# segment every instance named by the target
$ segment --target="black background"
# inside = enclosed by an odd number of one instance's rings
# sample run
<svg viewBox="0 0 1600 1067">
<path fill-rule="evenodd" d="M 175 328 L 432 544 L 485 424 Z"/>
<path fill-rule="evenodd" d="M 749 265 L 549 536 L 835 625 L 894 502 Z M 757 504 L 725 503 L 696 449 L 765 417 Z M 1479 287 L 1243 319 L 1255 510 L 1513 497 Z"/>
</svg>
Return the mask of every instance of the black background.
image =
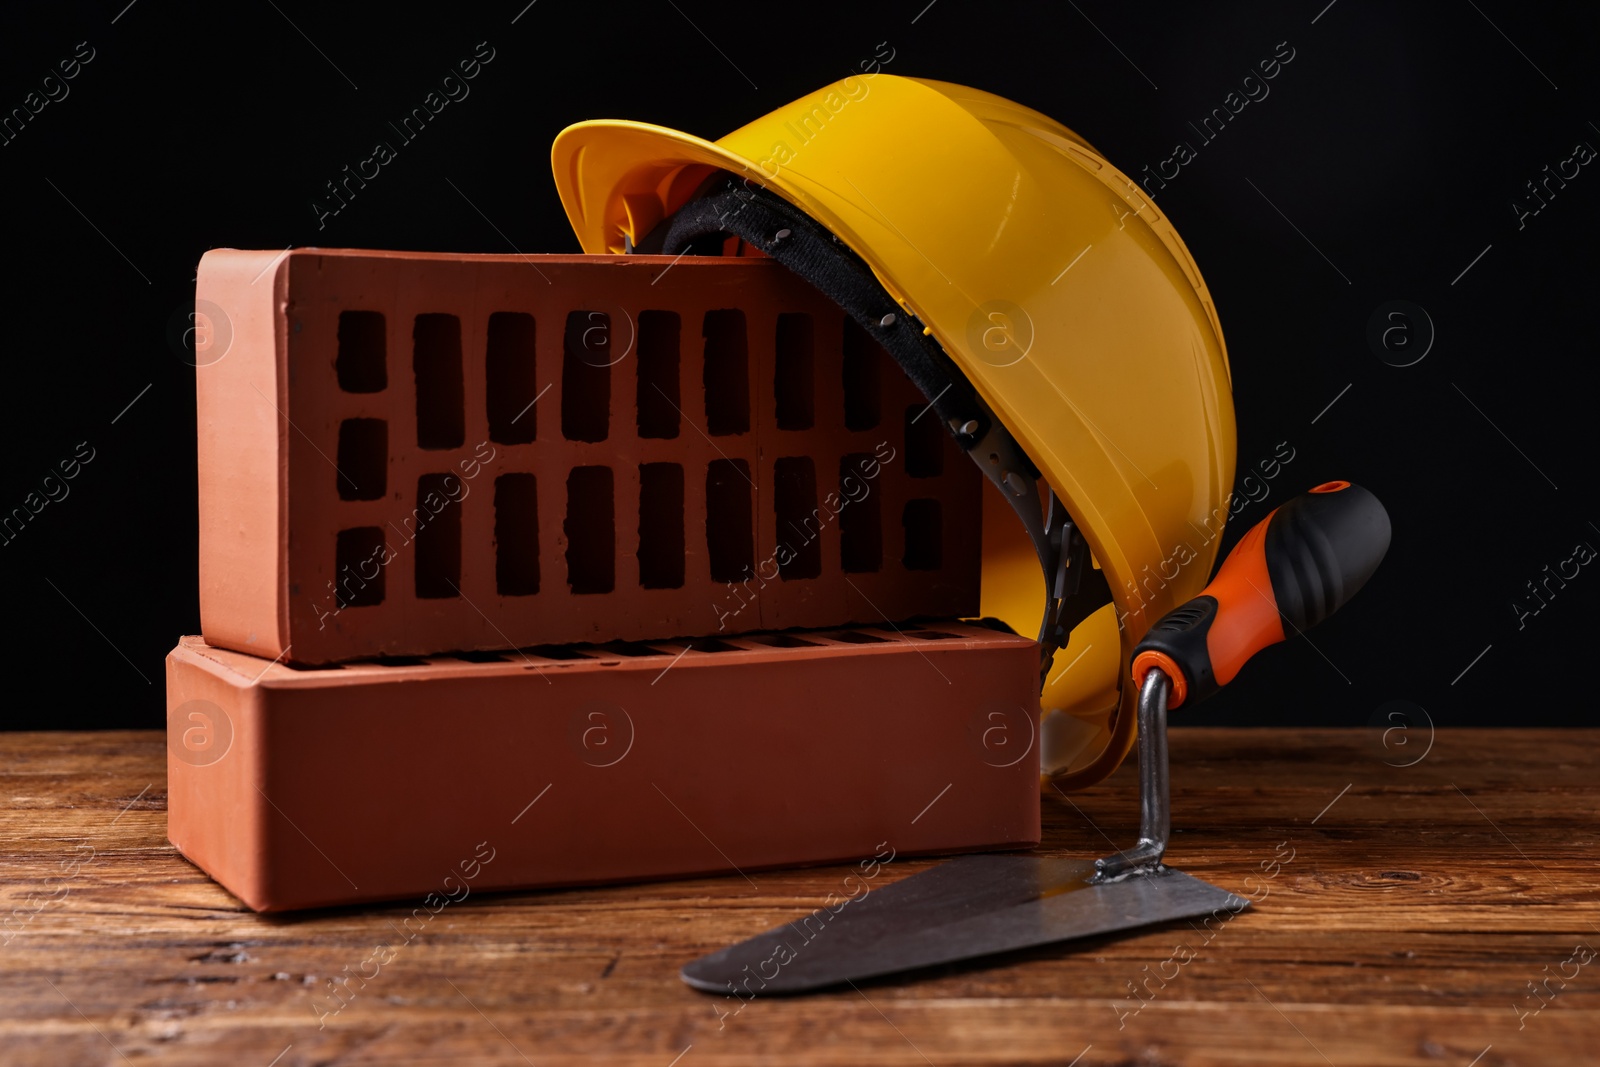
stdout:
<svg viewBox="0 0 1600 1067">
<path fill-rule="evenodd" d="M 1501 1 L 1398 5 L 1350 0 L 1162 7 L 1089 0 L 1050 6 L 947 0 L 789 7 L 703 0 L 613 5 L 556 0 L 404 9 L 273 0 L 203 7 L 121 0 L 6 13 L 0 48 L 0 112 L 9 112 L 85 40 L 96 58 L 0 152 L 7 271 L 4 447 L 0 511 L 9 512 L 85 440 L 96 458 L 0 552 L 9 639 L 3 727 L 160 726 L 164 654 L 197 625 L 193 370 L 168 340 L 169 321 L 192 304 L 196 261 L 210 247 L 328 246 L 481 252 L 576 252 L 549 173 L 548 145 L 569 122 L 623 116 L 716 137 L 893 49 L 884 72 L 962 82 L 1018 100 L 1065 122 L 1134 176 L 1189 140 L 1200 153 L 1157 197 L 1202 267 L 1223 321 L 1234 375 L 1240 477 L 1287 440 L 1296 458 L 1230 528 L 1230 541 L 1291 493 L 1336 476 L 1368 485 L 1388 505 L 1396 532 L 1388 562 L 1344 614 L 1263 658 L 1187 723 L 1372 725 L 1396 710 L 1443 725 L 1588 723 L 1590 684 L 1581 677 L 1600 580 L 1589 566 L 1521 626 L 1512 603 L 1581 542 L 1600 547 L 1594 473 L 1595 236 L 1600 166 L 1592 163 L 1520 227 L 1512 201 L 1582 141 L 1600 149 L 1592 15 Z M 311 202 L 483 40 L 495 60 L 323 230 Z M 1366 341 L 1373 311 L 1395 299 L 1423 306 L 1437 334 L 1425 360 L 1405 368 L 1386 364 Z M 1295 57 L 1213 143 L 1201 145 L 1190 128 L 1284 41 Z"/>
</svg>

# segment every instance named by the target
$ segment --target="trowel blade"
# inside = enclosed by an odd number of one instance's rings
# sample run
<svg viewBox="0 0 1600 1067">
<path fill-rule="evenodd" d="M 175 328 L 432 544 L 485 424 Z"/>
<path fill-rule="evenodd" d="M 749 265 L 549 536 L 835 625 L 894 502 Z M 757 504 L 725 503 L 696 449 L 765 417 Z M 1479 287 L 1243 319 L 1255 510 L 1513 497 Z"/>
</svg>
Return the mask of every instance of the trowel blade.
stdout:
<svg viewBox="0 0 1600 1067">
<path fill-rule="evenodd" d="M 1170 868 L 1095 884 L 1093 861 L 1009 855 L 980 855 L 957 858 L 885 887 L 867 891 L 685 965 L 679 976 L 697 990 L 742 996 L 796 993 L 915 969 L 1186 918 L 1229 915 L 1248 907 L 1249 900 Z"/>
</svg>

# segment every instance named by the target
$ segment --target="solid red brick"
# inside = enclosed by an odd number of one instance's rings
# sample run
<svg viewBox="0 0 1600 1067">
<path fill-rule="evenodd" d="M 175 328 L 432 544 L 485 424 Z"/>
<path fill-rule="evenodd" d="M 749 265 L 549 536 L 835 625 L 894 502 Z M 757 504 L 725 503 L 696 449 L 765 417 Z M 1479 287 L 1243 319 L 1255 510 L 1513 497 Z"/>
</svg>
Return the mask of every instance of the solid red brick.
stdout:
<svg viewBox="0 0 1600 1067">
<path fill-rule="evenodd" d="M 526 655 L 435 657 L 405 665 L 373 663 L 299 670 L 185 638 L 168 657 L 168 836 L 180 851 L 255 910 L 270 911 L 463 891 L 470 870 L 470 891 L 651 879 L 855 859 L 892 849 L 899 855 L 1031 846 L 1039 840 L 1036 649 L 1032 640 L 948 621 L 934 630 L 873 629 L 757 635 L 683 645 L 572 646 Z"/>
<path fill-rule="evenodd" d="M 200 263 L 197 302 L 212 327 L 198 354 L 201 627 L 210 644 L 311 665 L 367 656 L 700 634 L 973 614 L 977 611 L 981 476 L 944 433 L 909 380 L 834 305 L 772 261 L 659 257 L 473 256 L 305 249 L 292 252 L 209 251 Z"/>
</svg>

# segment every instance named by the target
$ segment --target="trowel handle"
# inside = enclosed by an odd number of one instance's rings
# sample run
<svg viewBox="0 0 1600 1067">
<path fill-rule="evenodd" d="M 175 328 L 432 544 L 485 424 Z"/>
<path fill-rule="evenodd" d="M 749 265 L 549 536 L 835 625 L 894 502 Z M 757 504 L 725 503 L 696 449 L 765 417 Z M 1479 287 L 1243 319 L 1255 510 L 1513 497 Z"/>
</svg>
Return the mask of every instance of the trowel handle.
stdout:
<svg viewBox="0 0 1600 1067">
<path fill-rule="evenodd" d="M 1203 699 L 1230 682 L 1257 651 L 1313 626 L 1332 614 L 1362 587 L 1380 563 L 1390 543 L 1391 527 L 1386 511 L 1371 492 L 1342 480 L 1322 484 L 1276 509 L 1244 535 L 1203 592 L 1158 620 L 1135 649 L 1132 664 L 1133 681 L 1141 688 L 1150 669 L 1159 668 L 1171 680 L 1168 708 Z"/>
</svg>

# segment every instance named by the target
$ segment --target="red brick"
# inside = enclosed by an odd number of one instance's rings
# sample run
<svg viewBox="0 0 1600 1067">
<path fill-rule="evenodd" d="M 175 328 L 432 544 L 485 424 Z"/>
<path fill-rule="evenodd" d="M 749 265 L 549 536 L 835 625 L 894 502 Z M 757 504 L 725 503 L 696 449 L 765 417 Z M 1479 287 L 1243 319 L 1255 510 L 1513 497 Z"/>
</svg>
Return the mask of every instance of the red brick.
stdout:
<svg viewBox="0 0 1600 1067">
<path fill-rule="evenodd" d="M 890 847 L 899 855 L 1031 846 L 1039 840 L 1036 650 L 1032 640 L 949 621 L 934 631 L 870 629 L 749 636 L 695 646 L 579 646 L 477 662 L 438 656 L 410 665 L 360 664 L 297 670 L 185 638 L 167 659 L 169 838 L 180 851 L 255 910 L 270 911 L 460 891 L 461 866 L 487 846 L 495 859 L 474 873 L 472 890 L 628 881 L 857 859 Z"/>
<path fill-rule="evenodd" d="M 367 656 L 687 635 L 975 614 L 977 607 L 981 476 L 926 415 L 908 455 L 905 425 L 926 403 L 878 347 L 847 346 L 843 313 L 772 261 L 657 257 L 471 256 L 305 249 L 290 253 L 213 250 L 201 260 L 197 295 L 216 338 L 201 353 L 198 377 L 202 630 L 210 644 L 311 665 Z M 795 512 L 809 512 L 808 477 L 825 515 L 812 549 L 774 581 L 772 560 Z M 825 495 L 838 490 L 846 456 L 881 455 L 867 498 L 832 517 Z M 878 569 L 846 571 L 844 532 L 876 508 L 881 534 Z M 882 381 L 874 423 L 868 389 L 845 387 L 845 347 Z M 677 342 L 676 400 L 663 404 L 651 370 Z M 795 324 L 811 331 L 812 373 L 792 376 L 797 346 Z M 757 575 L 739 592 L 727 583 L 743 569 L 716 556 L 755 565 Z M 752 512 L 748 550 L 739 530 L 745 493 Z M 808 429 L 804 391 L 793 382 L 809 378 L 813 391 Z M 610 315 L 608 349 L 599 323 L 584 312 Z M 753 488 L 729 469 L 728 461 L 745 464 Z M 745 382 L 738 373 L 740 344 L 747 346 Z"/>
</svg>

